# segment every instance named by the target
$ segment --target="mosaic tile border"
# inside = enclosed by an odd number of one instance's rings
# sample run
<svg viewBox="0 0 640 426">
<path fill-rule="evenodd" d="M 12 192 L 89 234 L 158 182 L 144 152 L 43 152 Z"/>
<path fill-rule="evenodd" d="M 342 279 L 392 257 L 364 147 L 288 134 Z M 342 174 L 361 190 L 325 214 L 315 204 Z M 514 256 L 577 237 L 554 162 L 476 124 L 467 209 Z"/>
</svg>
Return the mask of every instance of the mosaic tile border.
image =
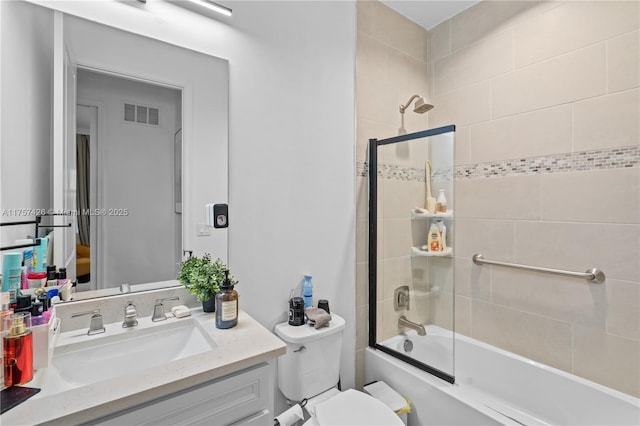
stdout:
<svg viewBox="0 0 640 426">
<path fill-rule="evenodd" d="M 632 146 L 535 157 L 498 161 L 456 166 L 455 171 L 455 179 L 470 179 L 500 177 L 522 175 L 550 174 L 568 172 L 640 167 L 640 145 Z M 378 171 L 378 176 L 384 179 L 425 182 L 425 168 L 419 168 L 387 164 L 381 164 Z M 441 182 L 450 181 L 454 170 L 450 169 L 434 169 L 432 175 L 433 182 Z M 369 173 L 368 162 L 357 161 L 356 166 L 356 175 L 360 177 L 367 177 Z"/>
</svg>

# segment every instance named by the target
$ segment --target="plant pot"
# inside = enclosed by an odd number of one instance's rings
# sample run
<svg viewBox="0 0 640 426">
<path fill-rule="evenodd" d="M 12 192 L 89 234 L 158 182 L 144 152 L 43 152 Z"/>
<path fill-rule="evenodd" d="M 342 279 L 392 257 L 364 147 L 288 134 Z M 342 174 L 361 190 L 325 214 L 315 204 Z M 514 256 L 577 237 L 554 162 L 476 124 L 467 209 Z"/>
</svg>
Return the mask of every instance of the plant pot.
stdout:
<svg viewBox="0 0 640 426">
<path fill-rule="evenodd" d="M 215 312 L 215 297 L 212 298 L 207 300 L 202 301 L 203 309 L 204 312 Z"/>
</svg>

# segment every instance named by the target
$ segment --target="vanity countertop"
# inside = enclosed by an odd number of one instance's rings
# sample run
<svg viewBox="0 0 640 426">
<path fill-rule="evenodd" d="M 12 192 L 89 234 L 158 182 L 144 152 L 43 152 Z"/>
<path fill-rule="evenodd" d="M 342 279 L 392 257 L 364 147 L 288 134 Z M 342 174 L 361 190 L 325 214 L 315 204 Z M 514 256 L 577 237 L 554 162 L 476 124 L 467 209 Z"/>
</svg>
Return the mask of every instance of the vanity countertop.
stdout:
<svg viewBox="0 0 640 426">
<path fill-rule="evenodd" d="M 224 331 L 215 327 L 215 315 L 202 312 L 202 308 L 192 309 L 192 318 L 198 321 L 216 343 L 216 347 L 209 351 L 143 370 L 127 376 L 110 379 L 52 394 L 46 392 L 46 383 L 42 383 L 42 391 L 38 394 L 0 416 L 2 425 L 77 424 L 93 420 L 227 375 L 270 360 L 286 353 L 286 344 L 243 311 L 239 312 L 238 326 Z M 45 374 L 41 371 L 36 372 L 34 379 L 24 386 L 38 387 L 39 375 Z M 168 321 L 182 321 L 171 317 Z"/>
</svg>

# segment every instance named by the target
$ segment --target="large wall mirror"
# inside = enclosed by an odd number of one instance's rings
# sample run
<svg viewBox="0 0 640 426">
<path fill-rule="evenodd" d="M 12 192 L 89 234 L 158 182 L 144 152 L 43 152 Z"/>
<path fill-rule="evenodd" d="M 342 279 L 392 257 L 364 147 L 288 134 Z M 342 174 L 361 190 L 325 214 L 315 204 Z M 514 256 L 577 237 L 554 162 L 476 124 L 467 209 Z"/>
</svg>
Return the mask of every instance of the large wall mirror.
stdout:
<svg viewBox="0 0 640 426">
<path fill-rule="evenodd" d="M 26 137 L 31 158 L 34 151 L 40 151 L 46 172 L 38 168 L 39 178 L 49 178 L 45 185 L 30 178 L 22 188 L 2 184 L 2 209 L 49 209 L 73 214 L 43 218 L 44 234 L 48 225 L 72 223 L 71 228 L 52 227 L 50 235 L 53 249 L 52 263 L 66 267 L 70 276 L 78 279 L 80 290 L 118 290 L 122 284 L 142 284 L 174 280 L 185 251 L 201 254 L 206 252 L 227 261 L 228 230 L 205 227 L 205 204 L 227 202 L 228 152 L 228 62 L 221 59 L 24 2 L 7 2 L 2 7 L 2 137 L 3 169 L 13 167 L 9 162 L 24 155 L 24 141 L 16 136 L 33 131 L 12 123 L 14 112 L 5 107 L 13 96 L 25 115 L 36 109 L 39 116 L 47 117 L 47 110 L 41 103 L 50 102 L 50 120 L 42 119 L 38 127 L 41 136 L 49 135 L 48 146 L 33 137 Z M 3 239 L 26 237 L 30 229 L 3 231 Z M 49 81 L 51 95 L 32 97 L 33 81 L 45 92 Z M 10 91 L 12 76 L 17 84 L 23 81 L 22 90 Z M 2 222 L 25 218 L 3 217 Z M 22 196 L 23 190 L 37 195 Z M 19 38 L 20 47 L 11 44 Z"/>
</svg>

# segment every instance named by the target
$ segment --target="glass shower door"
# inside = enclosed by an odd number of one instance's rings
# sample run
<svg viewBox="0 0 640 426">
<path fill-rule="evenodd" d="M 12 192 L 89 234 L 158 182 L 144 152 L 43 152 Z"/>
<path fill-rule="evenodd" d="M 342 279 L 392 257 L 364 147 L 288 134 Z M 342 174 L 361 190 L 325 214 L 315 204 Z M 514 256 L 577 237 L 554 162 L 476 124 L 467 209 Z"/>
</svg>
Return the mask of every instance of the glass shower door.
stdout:
<svg viewBox="0 0 640 426">
<path fill-rule="evenodd" d="M 448 126 L 381 140 L 371 139 L 369 148 L 369 345 L 388 353 L 451 383 L 454 383 L 454 246 L 454 152 L 455 126 Z"/>
</svg>

